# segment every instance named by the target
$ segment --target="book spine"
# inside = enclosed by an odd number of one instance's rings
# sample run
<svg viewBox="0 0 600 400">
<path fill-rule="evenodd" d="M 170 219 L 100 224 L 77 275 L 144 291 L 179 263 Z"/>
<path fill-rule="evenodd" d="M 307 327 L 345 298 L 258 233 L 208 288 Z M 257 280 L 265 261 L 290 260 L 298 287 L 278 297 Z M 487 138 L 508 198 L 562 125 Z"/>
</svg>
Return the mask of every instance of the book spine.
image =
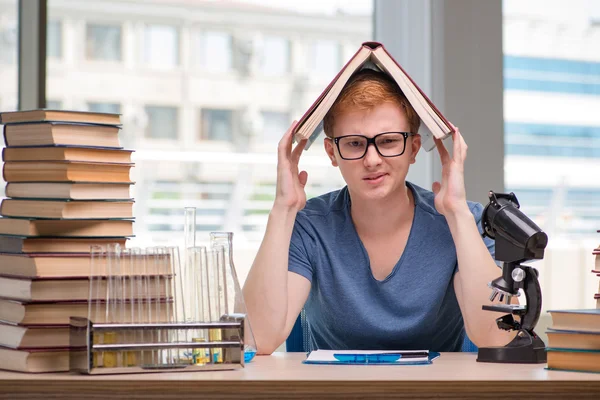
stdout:
<svg viewBox="0 0 600 400">
<path fill-rule="evenodd" d="M 7 147 L 10 146 L 7 140 L 7 134 L 6 130 L 8 125 L 3 125 L 3 136 L 5 144 Z M 2 122 L 0 118 L 0 120 L 0 125 Z M 0 117 L 1 119 L 1 115 L 0 113 Z"/>
</svg>

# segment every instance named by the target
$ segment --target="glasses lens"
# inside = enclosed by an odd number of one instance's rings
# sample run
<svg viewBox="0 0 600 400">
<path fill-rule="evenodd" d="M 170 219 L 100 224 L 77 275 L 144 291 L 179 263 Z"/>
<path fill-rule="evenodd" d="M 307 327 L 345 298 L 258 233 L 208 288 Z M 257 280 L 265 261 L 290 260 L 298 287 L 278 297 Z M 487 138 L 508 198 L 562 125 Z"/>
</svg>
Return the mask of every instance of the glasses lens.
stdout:
<svg viewBox="0 0 600 400">
<path fill-rule="evenodd" d="M 397 156 L 403 153 L 405 145 L 405 136 L 401 133 L 386 133 L 377 137 L 375 142 L 378 149 L 381 155 L 389 157 L 393 156 Z"/>
<path fill-rule="evenodd" d="M 340 155 L 344 158 L 348 159 L 361 158 L 365 154 L 365 150 L 367 145 L 367 140 L 365 137 L 357 136 L 345 136 L 339 140 L 339 147 Z"/>
</svg>

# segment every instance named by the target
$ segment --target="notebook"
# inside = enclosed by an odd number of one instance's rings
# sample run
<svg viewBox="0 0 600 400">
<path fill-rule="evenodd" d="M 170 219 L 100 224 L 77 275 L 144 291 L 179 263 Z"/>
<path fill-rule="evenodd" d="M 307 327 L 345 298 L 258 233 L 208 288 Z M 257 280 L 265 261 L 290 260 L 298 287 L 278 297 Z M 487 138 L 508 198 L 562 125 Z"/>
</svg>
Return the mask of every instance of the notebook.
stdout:
<svg viewBox="0 0 600 400">
<path fill-rule="evenodd" d="M 307 357 L 303 362 L 305 364 L 342 364 L 340 365 L 371 364 L 402 365 L 418 365 L 431 364 L 433 360 L 439 357 L 439 353 L 426 350 L 379 350 L 375 351 L 371 350 L 316 350 L 309 353 Z"/>
</svg>

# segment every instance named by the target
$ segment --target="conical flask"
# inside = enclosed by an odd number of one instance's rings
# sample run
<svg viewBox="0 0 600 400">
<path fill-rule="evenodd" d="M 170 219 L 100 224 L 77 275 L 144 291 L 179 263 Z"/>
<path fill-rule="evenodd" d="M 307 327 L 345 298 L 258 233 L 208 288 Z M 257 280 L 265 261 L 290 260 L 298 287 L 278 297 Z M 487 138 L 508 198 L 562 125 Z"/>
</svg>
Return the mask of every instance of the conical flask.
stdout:
<svg viewBox="0 0 600 400">
<path fill-rule="evenodd" d="M 226 294 L 227 314 L 232 315 L 243 315 L 245 323 L 244 326 L 244 340 L 245 362 L 251 361 L 256 353 L 256 345 L 250 323 L 247 317 L 247 311 L 234 264 L 233 257 L 233 249 L 232 244 L 233 236 L 233 232 L 210 232 L 210 246 L 212 250 L 223 246 L 224 252 L 224 266 L 225 268 L 224 275 L 226 286 Z"/>
</svg>

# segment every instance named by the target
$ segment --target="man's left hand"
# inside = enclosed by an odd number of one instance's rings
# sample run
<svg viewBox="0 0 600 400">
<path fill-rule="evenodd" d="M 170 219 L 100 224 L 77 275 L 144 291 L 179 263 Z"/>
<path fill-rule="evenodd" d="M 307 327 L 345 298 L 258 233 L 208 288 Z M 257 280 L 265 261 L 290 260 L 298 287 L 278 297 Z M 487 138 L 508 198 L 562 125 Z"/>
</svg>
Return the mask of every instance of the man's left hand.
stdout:
<svg viewBox="0 0 600 400">
<path fill-rule="evenodd" d="M 435 195 L 435 206 L 438 212 L 446 217 L 463 210 L 467 207 L 466 198 L 466 193 L 464 181 L 464 164 L 467 154 L 468 147 L 458 129 L 454 127 L 455 131 L 452 135 L 453 143 L 453 153 L 452 158 L 440 139 L 434 139 L 441 160 L 442 168 L 442 182 L 433 182 L 432 189 Z"/>
</svg>

